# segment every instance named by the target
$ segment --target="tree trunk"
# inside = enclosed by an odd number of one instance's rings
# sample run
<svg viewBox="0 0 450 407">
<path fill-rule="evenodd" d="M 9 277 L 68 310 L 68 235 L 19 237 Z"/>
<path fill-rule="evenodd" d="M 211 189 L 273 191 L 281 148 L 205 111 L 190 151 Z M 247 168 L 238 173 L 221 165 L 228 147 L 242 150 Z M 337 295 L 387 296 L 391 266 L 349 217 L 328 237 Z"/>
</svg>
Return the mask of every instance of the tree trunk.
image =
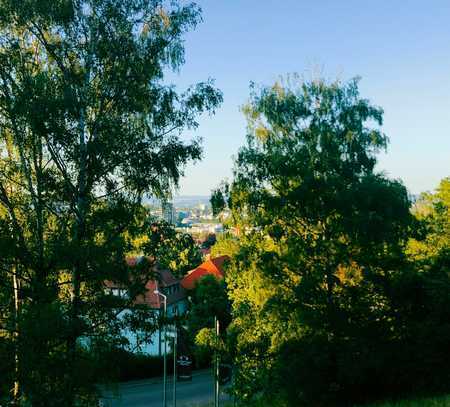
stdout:
<svg viewBox="0 0 450 407">
<path fill-rule="evenodd" d="M 20 406 L 20 381 L 19 348 L 19 334 L 20 330 L 19 321 L 20 310 L 19 289 L 19 280 L 17 274 L 17 266 L 15 266 L 13 273 L 14 304 L 14 332 L 13 336 L 14 340 L 14 375 L 13 398 L 13 406 Z"/>
</svg>

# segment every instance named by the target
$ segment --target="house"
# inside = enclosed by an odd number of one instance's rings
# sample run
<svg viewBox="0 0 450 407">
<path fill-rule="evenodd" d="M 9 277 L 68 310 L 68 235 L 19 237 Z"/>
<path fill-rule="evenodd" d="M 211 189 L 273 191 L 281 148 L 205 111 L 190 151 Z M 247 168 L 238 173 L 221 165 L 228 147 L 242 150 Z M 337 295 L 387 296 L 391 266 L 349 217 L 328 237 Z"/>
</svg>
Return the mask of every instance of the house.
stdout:
<svg viewBox="0 0 450 407">
<path fill-rule="evenodd" d="M 161 269 L 158 264 L 154 259 L 148 258 L 148 264 L 152 267 L 155 278 L 148 281 L 145 285 L 146 291 L 134 299 L 134 304 L 143 304 L 147 306 L 149 310 L 153 315 L 156 323 L 164 308 L 164 301 L 162 296 L 154 292 L 158 291 L 167 297 L 167 316 L 182 315 L 186 313 L 188 305 L 188 298 L 187 291 L 192 290 L 200 279 L 206 275 L 212 275 L 221 280 L 224 276 L 224 263 L 230 258 L 227 256 L 220 256 L 206 261 L 196 268 L 188 273 L 183 279 L 179 280 L 168 270 Z M 158 329 L 152 334 L 150 338 L 142 332 L 134 332 L 130 330 L 126 330 L 122 333 L 128 340 L 127 350 L 137 353 L 141 353 L 149 355 L 157 355 L 161 356 L 164 352 L 164 340 L 163 333 Z M 128 295 L 128 291 L 121 285 L 110 281 L 104 281 L 106 291 L 117 296 L 124 296 Z M 144 261 L 144 257 L 140 256 L 138 257 L 130 257 L 126 259 L 128 266 L 134 267 Z M 118 316 L 118 318 L 123 318 L 132 311 L 130 310 L 123 310 Z M 166 351 L 169 352 L 171 347 L 171 339 L 167 339 Z M 168 326 L 166 330 L 170 331 L 172 327 Z"/>
<path fill-rule="evenodd" d="M 186 290 L 190 290 L 194 289 L 197 283 L 203 276 L 208 275 L 214 275 L 218 279 L 222 279 L 224 276 L 224 263 L 229 260 L 229 256 L 224 255 L 219 257 L 213 258 L 206 261 L 196 268 L 188 272 L 188 273 L 181 281 L 181 286 Z"/>
<path fill-rule="evenodd" d="M 161 270 L 156 262 L 150 260 L 149 264 L 153 264 L 153 270 L 157 278 L 148 281 L 145 285 L 146 290 L 144 294 L 137 296 L 134 300 L 134 304 L 143 304 L 148 306 L 149 312 L 153 313 L 156 321 L 164 308 L 164 301 L 162 297 L 154 292 L 158 291 L 167 296 L 167 316 L 182 315 L 187 311 L 187 297 L 185 289 L 181 286 L 180 281 L 174 277 L 172 273 L 168 270 Z M 142 333 L 126 330 L 123 334 L 128 340 L 129 344 L 126 350 L 149 355 L 162 355 L 164 348 L 164 340 L 161 330 L 156 330 L 149 339 Z M 119 285 L 110 281 L 104 281 L 105 290 L 109 290 L 111 294 L 119 296 L 127 295 L 127 291 Z M 131 257 L 126 259 L 127 264 L 132 267 L 143 261 L 143 257 Z M 117 317 L 122 318 L 132 311 L 124 310 Z M 167 345 L 167 351 L 169 351 L 169 345 Z"/>
</svg>

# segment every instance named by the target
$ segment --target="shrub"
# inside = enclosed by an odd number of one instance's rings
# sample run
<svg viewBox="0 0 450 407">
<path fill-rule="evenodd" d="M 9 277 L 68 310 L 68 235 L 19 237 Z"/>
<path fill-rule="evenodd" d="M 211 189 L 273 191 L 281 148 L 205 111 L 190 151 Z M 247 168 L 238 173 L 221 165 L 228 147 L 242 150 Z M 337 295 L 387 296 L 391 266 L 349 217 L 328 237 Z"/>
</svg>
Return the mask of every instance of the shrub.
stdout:
<svg viewBox="0 0 450 407">
<path fill-rule="evenodd" d="M 113 366 L 114 374 L 119 381 L 125 381 L 142 379 L 160 376 L 163 374 L 163 356 L 151 356 L 143 354 L 136 354 L 120 349 L 113 349 L 107 357 L 114 364 Z M 173 359 L 169 354 L 167 357 L 167 365 L 168 373 L 172 373 Z"/>
</svg>

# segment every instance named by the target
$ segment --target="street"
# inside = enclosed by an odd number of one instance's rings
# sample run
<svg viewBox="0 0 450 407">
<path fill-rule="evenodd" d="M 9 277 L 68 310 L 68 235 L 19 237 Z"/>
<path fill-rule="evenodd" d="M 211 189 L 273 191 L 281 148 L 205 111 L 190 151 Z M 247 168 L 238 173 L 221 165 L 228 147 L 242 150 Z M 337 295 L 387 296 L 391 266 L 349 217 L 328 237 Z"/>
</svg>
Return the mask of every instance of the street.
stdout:
<svg viewBox="0 0 450 407">
<path fill-rule="evenodd" d="M 118 384 L 116 388 L 105 390 L 103 401 L 105 407 L 157 407 L 162 406 L 163 390 L 163 385 L 162 378 L 153 378 L 144 380 L 122 383 Z M 211 370 L 194 371 L 191 381 L 177 382 L 177 407 L 201 407 L 213 405 L 214 395 L 214 388 Z M 173 407 L 172 390 L 172 378 L 170 377 L 167 384 L 167 407 Z M 220 401 L 229 400 L 229 396 L 221 392 Z"/>
</svg>

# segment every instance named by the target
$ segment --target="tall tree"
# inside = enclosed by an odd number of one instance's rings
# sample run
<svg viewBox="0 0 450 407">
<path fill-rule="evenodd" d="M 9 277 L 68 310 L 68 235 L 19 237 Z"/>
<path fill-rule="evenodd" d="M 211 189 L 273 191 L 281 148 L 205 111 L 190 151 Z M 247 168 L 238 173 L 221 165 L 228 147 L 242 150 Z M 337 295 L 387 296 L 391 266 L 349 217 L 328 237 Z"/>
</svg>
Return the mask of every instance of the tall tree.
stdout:
<svg viewBox="0 0 450 407">
<path fill-rule="evenodd" d="M 231 321 L 231 308 L 227 293 L 226 285 L 224 280 L 218 280 L 214 275 L 206 275 L 199 280 L 194 289 L 190 298 L 190 305 L 189 312 L 187 316 L 187 341 L 192 348 L 196 356 L 197 364 L 201 365 L 210 362 L 214 351 L 207 343 L 210 338 L 216 338 L 215 318 L 217 318 L 220 329 L 221 337 L 225 339 L 227 328 Z"/>
<path fill-rule="evenodd" d="M 0 5 L 0 110 L 1 133 L 0 193 L 2 245 L 1 282 L 10 293 L 20 291 L 20 313 L 4 311 L 14 309 L 14 303 L 2 304 L 1 331 L 17 339 L 23 360 L 16 375 L 22 382 L 21 396 L 37 406 L 88 404 L 94 390 L 95 379 L 79 372 L 86 372 L 93 356 L 87 356 L 85 344 L 109 344 L 119 331 L 116 317 L 118 309 L 133 306 L 132 298 L 142 290 L 145 277 L 130 276 L 144 270 L 126 268 L 123 258 L 130 246 L 129 237 L 140 223 L 142 194 L 165 196 L 177 184 L 185 164 L 202 156 L 199 140 L 184 142 L 179 136 L 183 130 L 197 127 L 196 116 L 203 111 L 212 112 L 221 103 L 221 95 L 209 81 L 197 84 L 182 93 L 164 82 L 164 71 L 178 70 L 184 61 L 183 34 L 200 22 L 200 10 L 196 5 L 156 0 L 1 0 Z M 129 286 L 129 297 L 120 301 L 105 293 L 104 280 L 118 281 Z M 14 397 L 19 403 L 19 389 Z M 14 289 L 8 288 L 14 279 Z"/>
<path fill-rule="evenodd" d="M 360 299 L 375 298 L 372 283 L 383 270 L 394 268 L 401 254 L 405 228 L 409 221 L 407 189 L 399 182 L 390 180 L 374 171 L 377 151 L 386 148 L 387 140 L 381 129 L 383 111 L 359 96 L 358 81 L 328 83 L 322 80 L 301 83 L 294 77 L 284 82 L 259 89 L 253 85 L 250 102 L 243 108 L 248 124 L 247 143 L 236 156 L 233 182 L 215 191 L 212 201 L 216 212 L 228 202 L 234 224 L 240 232 L 240 248 L 228 269 L 227 282 L 233 305 L 233 321 L 230 329 L 237 334 L 238 394 L 248 396 L 273 387 L 268 384 L 277 382 L 291 399 L 293 405 L 311 396 L 321 397 L 329 393 L 323 391 L 324 386 L 339 388 L 341 368 L 336 350 L 339 341 L 353 342 L 357 324 L 363 325 L 356 315 L 351 316 L 348 310 L 359 309 L 353 301 L 356 295 L 345 294 L 357 285 L 367 287 Z M 376 322 L 384 303 L 380 296 L 378 306 L 369 307 L 360 315 Z M 315 345 L 322 352 L 308 360 Z"/>
</svg>

